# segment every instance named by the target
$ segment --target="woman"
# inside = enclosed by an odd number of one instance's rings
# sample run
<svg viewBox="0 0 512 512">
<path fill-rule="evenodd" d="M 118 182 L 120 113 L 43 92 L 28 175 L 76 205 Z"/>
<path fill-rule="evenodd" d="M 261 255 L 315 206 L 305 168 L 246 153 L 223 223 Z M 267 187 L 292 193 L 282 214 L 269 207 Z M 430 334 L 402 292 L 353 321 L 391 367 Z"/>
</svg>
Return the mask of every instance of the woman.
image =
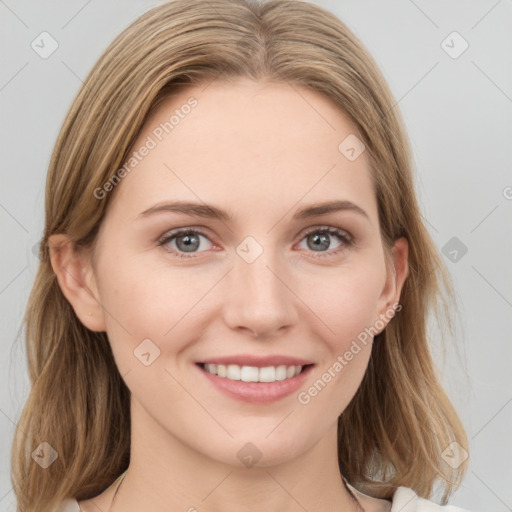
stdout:
<svg viewBox="0 0 512 512">
<path fill-rule="evenodd" d="M 345 25 L 330 13 L 307 2 L 276 0 L 261 4 L 239 0 L 190 1 L 175 0 L 148 11 L 116 38 L 87 77 L 67 116 L 53 152 L 47 182 L 45 234 L 41 246 L 41 262 L 27 310 L 27 343 L 32 390 L 23 412 L 13 450 L 13 476 L 20 512 L 75 511 L 261 510 L 430 511 L 439 509 L 430 499 L 437 484 L 444 490 L 443 504 L 461 482 L 467 465 L 465 432 L 434 371 L 426 334 L 426 316 L 450 294 L 449 277 L 423 224 L 415 195 L 408 142 L 392 96 L 372 58 Z"/>
</svg>

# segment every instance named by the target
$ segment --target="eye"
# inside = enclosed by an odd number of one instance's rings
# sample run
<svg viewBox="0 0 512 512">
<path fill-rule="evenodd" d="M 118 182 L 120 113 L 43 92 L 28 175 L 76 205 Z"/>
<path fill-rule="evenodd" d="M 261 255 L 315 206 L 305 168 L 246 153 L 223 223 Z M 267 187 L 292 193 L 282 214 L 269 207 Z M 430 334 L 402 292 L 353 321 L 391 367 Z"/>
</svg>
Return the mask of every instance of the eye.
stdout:
<svg viewBox="0 0 512 512">
<path fill-rule="evenodd" d="M 189 228 L 185 228 L 169 233 L 159 240 L 158 244 L 170 252 L 174 252 L 176 256 L 186 258 L 195 257 L 193 256 L 187 256 L 186 253 L 203 252 L 198 250 L 200 248 L 204 250 L 204 242 L 202 243 L 202 238 L 206 239 L 211 245 L 211 243 L 206 235 L 200 231 Z"/>
<path fill-rule="evenodd" d="M 167 251 L 172 253 L 176 256 L 182 258 L 193 258 L 195 253 L 210 249 L 213 245 L 206 234 L 199 230 L 190 228 L 184 228 L 171 232 L 167 233 L 158 241 L 158 245 L 163 247 Z M 354 239 L 349 233 L 341 229 L 329 226 L 323 226 L 314 228 L 307 232 L 302 240 L 306 243 L 306 249 L 318 253 L 327 253 L 317 255 L 320 257 L 335 255 L 354 244 Z M 332 238 L 339 240 L 333 248 Z M 206 240 L 210 247 L 206 247 L 202 239 Z"/>
<path fill-rule="evenodd" d="M 306 244 L 306 248 L 314 252 L 329 253 L 325 255 L 335 255 L 353 245 L 354 241 L 351 235 L 345 231 L 334 227 L 325 226 L 323 227 L 317 227 L 307 232 L 303 240 Z M 333 247 L 332 237 L 339 239 L 338 240 L 337 244 Z M 324 257 L 323 253 L 320 257 Z"/>
</svg>

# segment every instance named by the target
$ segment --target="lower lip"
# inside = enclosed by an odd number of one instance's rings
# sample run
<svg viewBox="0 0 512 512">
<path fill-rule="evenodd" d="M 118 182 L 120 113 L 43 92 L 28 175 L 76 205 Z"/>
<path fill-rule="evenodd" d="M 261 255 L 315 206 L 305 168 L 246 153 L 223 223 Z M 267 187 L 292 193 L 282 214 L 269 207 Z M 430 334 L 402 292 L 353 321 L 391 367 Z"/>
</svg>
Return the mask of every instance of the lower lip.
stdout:
<svg viewBox="0 0 512 512">
<path fill-rule="evenodd" d="M 297 391 L 304 383 L 308 375 L 314 366 L 312 365 L 307 366 L 301 373 L 294 377 L 287 379 L 270 383 L 250 382 L 239 381 L 221 377 L 209 373 L 197 364 L 195 365 L 204 376 L 220 391 L 233 398 L 247 402 L 254 403 L 267 403 L 279 400 Z"/>
</svg>

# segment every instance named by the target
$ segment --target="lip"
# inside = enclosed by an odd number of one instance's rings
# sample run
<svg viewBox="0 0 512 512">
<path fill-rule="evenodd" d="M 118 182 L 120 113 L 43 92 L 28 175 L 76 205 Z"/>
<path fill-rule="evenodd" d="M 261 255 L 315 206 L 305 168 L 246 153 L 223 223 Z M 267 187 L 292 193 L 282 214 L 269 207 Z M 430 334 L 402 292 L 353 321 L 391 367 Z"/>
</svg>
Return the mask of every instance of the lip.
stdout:
<svg viewBox="0 0 512 512">
<path fill-rule="evenodd" d="M 302 364 L 297 364 L 305 367 L 300 374 L 294 377 L 287 379 L 270 383 L 236 381 L 214 375 L 204 370 L 200 363 L 194 365 L 203 376 L 218 390 L 229 397 L 242 401 L 257 404 L 261 404 L 274 402 L 284 398 L 295 392 L 303 385 L 314 365 L 310 363 Z M 205 363 L 222 364 L 240 364 L 233 362 L 234 358 L 218 358 L 205 361 Z M 268 366 L 274 366 L 274 364 L 261 364 L 261 366 L 253 363 L 244 365 L 261 367 Z M 216 361 L 229 360 L 229 363 L 216 363 Z M 290 357 L 286 360 L 296 361 L 298 360 Z M 264 358 L 258 358 L 260 363 Z M 247 363 L 247 358 L 244 358 L 244 362 Z M 272 358 L 275 362 L 278 358 Z M 294 365 L 290 362 L 289 366 Z"/>
<path fill-rule="evenodd" d="M 312 361 L 308 361 L 303 359 L 282 355 L 256 356 L 248 354 L 237 355 L 211 358 L 196 362 L 198 363 L 211 364 L 220 364 L 225 365 L 232 364 L 242 366 L 264 367 L 284 365 L 289 366 L 304 366 L 313 364 Z"/>
</svg>

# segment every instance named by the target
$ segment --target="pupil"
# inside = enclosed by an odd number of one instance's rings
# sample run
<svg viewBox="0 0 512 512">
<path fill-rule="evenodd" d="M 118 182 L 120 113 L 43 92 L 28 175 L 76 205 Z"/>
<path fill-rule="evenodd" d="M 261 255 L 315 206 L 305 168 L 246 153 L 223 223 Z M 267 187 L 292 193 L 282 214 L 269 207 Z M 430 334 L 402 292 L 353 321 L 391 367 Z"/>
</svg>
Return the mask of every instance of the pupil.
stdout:
<svg viewBox="0 0 512 512">
<path fill-rule="evenodd" d="M 180 250 L 184 250 L 186 252 L 192 252 L 196 249 L 197 249 L 199 244 L 198 237 L 194 235 L 186 234 L 188 235 L 183 235 L 177 239 L 177 244 L 179 247 L 179 240 L 183 240 L 184 244 L 183 248 L 181 247 L 180 246 Z"/>
<path fill-rule="evenodd" d="M 316 234 L 314 235 L 313 236 L 313 241 L 314 247 L 319 247 L 323 248 L 328 249 L 329 245 L 329 242 L 328 235 L 324 234 Z"/>
</svg>

